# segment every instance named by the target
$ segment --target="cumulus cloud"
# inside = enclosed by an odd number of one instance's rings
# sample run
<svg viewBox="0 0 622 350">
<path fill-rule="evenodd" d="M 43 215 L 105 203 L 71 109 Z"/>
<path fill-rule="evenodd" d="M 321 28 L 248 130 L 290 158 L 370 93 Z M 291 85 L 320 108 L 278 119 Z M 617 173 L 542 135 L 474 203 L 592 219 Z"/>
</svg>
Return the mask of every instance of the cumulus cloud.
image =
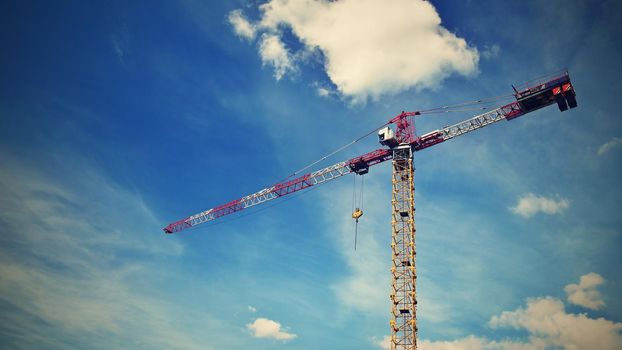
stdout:
<svg viewBox="0 0 622 350">
<path fill-rule="evenodd" d="M 558 348 L 571 349 L 622 349 L 622 323 L 616 323 L 603 318 L 593 319 L 584 314 L 575 314 L 567 313 L 561 300 L 549 297 L 528 300 L 527 308 L 521 308 L 514 311 L 507 311 L 498 316 L 492 317 L 489 323 L 492 328 L 509 327 L 528 331 L 531 339 L 529 345 L 534 349 Z"/>
<path fill-rule="evenodd" d="M 260 19 L 255 23 L 246 22 L 239 10 L 233 11 L 229 17 L 237 34 L 249 38 L 251 33 L 255 29 L 263 33 L 259 49 L 262 60 L 266 61 L 264 50 L 266 38 L 270 38 L 270 43 L 280 52 L 281 62 L 285 62 L 283 53 L 288 52 L 280 38 L 291 32 L 298 40 L 296 53 L 288 56 L 287 69 L 273 64 L 277 80 L 290 71 L 289 64 L 294 65 L 308 57 L 305 52 L 320 51 L 325 73 L 341 94 L 355 101 L 365 101 L 368 97 L 377 98 L 385 94 L 397 93 L 412 88 L 431 88 L 453 73 L 469 76 L 476 73 L 479 59 L 478 50 L 442 26 L 440 16 L 430 2 L 419 0 L 396 0 L 384 1 L 370 0 L 312 1 L 271 0 L 259 7 Z"/>
<path fill-rule="evenodd" d="M 254 313 L 258 310 L 254 307 L 249 305 L 248 307 L 248 311 L 252 313 Z"/>
<path fill-rule="evenodd" d="M 239 36 L 246 39 L 250 40 L 254 39 L 256 33 L 256 29 L 243 15 L 241 10 L 235 10 L 229 13 L 228 19 L 230 23 L 233 27 L 235 33 Z"/>
<path fill-rule="evenodd" d="M 275 321 L 264 318 L 257 318 L 255 321 L 246 325 L 247 329 L 251 331 L 254 337 L 261 338 L 266 338 L 278 340 L 287 341 L 294 339 L 297 335 L 286 331 L 281 329 L 281 324 Z"/>
<path fill-rule="evenodd" d="M 579 284 L 569 284 L 564 289 L 567 294 L 567 298 L 570 303 L 588 308 L 588 309 L 597 310 L 605 306 L 605 304 L 600 294 L 596 289 L 596 287 L 604 283 L 604 279 L 598 274 L 592 272 L 582 276 L 581 275 Z"/>
<path fill-rule="evenodd" d="M 381 339 L 377 339 L 376 337 L 372 337 L 372 343 L 381 349 L 388 350 L 390 349 L 390 336 L 386 335 L 388 336 L 385 336 Z"/>
<path fill-rule="evenodd" d="M 604 144 L 600 146 L 598 150 L 597 149 L 597 154 L 600 156 L 604 154 L 617 147 L 622 146 L 622 138 L 613 137 L 611 140 Z"/>
<path fill-rule="evenodd" d="M 495 340 L 471 335 L 460 339 L 437 341 L 423 340 L 419 342 L 421 350 L 535 350 L 558 349 L 595 349 L 612 350 L 622 348 L 622 323 L 618 323 L 602 318 L 591 318 L 584 314 L 575 314 L 566 312 L 563 302 L 557 298 L 549 297 L 528 299 L 526 307 L 519 308 L 513 311 L 505 311 L 498 315 L 493 316 L 488 323 L 492 329 L 509 328 L 521 331 L 526 331 L 528 335 L 525 339 L 511 339 Z"/>
<path fill-rule="evenodd" d="M 269 64 L 273 66 L 274 70 L 274 75 L 277 80 L 279 80 L 287 73 L 295 70 L 295 67 L 289 52 L 277 35 L 269 34 L 263 34 L 261 37 L 259 51 L 263 64 Z"/>
<path fill-rule="evenodd" d="M 532 193 L 528 193 L 520 197 L 516 205 L 510 208 L 511 211 L 526 218 L 530 218 L 540 212 L 547 214 L 557 214 L 562 212 L 570 206 L 570 200 L 563 198 L 553 198 L 537 195 Z"/>
</svg>

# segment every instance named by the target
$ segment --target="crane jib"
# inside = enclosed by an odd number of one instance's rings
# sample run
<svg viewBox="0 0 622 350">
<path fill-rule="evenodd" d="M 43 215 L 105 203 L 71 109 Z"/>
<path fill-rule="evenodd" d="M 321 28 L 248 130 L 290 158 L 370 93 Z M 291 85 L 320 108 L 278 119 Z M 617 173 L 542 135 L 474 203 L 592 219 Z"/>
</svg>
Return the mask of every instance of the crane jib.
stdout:
<svg viewBox="0 0 622 350">
<path fill-rule="evenodd" d="M 289 194 L 320 184 L 341 176 L 351 173 L 352 171 L 346 162 L 341 162 L 328 167 L 299 177 L 289 181 L 283 182 L 262 190 L 258 192 L 197 214 L 171 224 L 163 229 L 168 234 L 177 232 L 218 218 L 262 203 Z"/>
<path fill-rule="evenodd" d="M 309 180 L 312 174 L 307 174 L 303 176 L 285 183 L 280 183 L 274 186 L 274 191 L 278 196 L 282 196 L 304 189 L 313 185 Z"/>
</svg>

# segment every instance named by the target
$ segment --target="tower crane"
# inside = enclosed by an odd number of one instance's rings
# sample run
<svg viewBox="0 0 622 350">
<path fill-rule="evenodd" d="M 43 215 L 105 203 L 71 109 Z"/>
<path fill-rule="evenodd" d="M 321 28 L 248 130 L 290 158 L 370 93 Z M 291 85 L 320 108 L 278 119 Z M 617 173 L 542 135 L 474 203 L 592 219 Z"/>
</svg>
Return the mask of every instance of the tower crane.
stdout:
<svg viewBox="0 0 622 350">
<path fill-rule="evenodd" d="M 392 216 L 391 221 L 392 235 L 391 239 L 392 261 L 390 270 L 392 277 L 390 297 L 391 302 L 390 339 L 391 350 L 416 350 L 417 342 L 417 320 L 416 269 L 414 177 L 413 153 L 503 120 L 509 121 L 541 108 L 556 104 L 561 112 L 577 106 L 576 95 L 567 70 L 517 87 L 513 87 L 515 101 L 458 123 L 417 136 L 412 118 L 425 113 L 426 111 L 402 112 L 391 119 L 378 131 L 379 142 L 384 147 L 353 158 L 295 178 L 278 183 L 254 193 L 204 211 L 167 225 L 163 230 L 169 235 L 219 218 L 329 181 L 351 173 L 362 175 L 368 173 L 371 166 L 391 160 L 392 166 Z"/>
</svg>

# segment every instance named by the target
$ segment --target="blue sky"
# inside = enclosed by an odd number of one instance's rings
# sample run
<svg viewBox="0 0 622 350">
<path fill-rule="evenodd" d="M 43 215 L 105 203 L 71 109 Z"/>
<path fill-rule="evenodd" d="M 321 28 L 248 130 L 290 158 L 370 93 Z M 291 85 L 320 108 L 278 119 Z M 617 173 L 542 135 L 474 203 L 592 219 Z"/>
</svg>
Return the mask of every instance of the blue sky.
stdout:
<svg viewBox="0 0 622 350">
<path fill-rule="evenodd" d="M 561 114 L 555 106 L 446 142 L 416 154 L 417 241 L 420 338 L 422 349 L 495 349 L 622 348 L 621 209 L 622 124 L 619 114 L 622 8 L 619 2 L 542 1 L 432 1 L 431 5 L 413 1 L 376 2 L 198 1 L 82 2 L 5 1 L 0 4 L 0 224 L 0 346 L 9 349 L 249 349 L 382 349 L 389 333 L 390 165 L 376 165 L 365 178 L 365 214 L 359 224 L 357 251 L 353 248 L 354 227 L 351 217 L 352 175 L 300 194 L 180 234 L 163 235 L 165 224 L 264 188 L 379 125 L 403 110 L 415 110 L 510 93 L 512 85 L 567 67 L 578 95 L 579 108 Z M 422 117 L 416 121 L 419 135 L 469 117 L 469 113 Z M 372 136 L 318 165 L 325 166 L 380 147 Z"/>
</svg>

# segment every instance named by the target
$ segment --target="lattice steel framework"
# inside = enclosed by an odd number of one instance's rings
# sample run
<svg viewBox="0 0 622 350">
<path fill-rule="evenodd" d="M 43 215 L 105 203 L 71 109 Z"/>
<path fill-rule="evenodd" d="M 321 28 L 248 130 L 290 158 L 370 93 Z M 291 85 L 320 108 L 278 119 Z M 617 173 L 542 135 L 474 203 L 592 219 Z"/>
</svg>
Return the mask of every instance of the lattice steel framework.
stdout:
<svg viewBox="0 0 622 350">
<path fill-rule="evenodd" d="M 415 235 L 414 208 L 414 182 L 413 151 L 411 145 L 402 145 L 393 149 L 392 174 L 392 239 L 391 243 L 392 253 L 392 281 L 390 298 L 392 302 L 391 312 L 392 316 L 390 321 L 391 333 L 391 350 L 415 350 L 417 341 L 416 300 Z"/>
</svg>

